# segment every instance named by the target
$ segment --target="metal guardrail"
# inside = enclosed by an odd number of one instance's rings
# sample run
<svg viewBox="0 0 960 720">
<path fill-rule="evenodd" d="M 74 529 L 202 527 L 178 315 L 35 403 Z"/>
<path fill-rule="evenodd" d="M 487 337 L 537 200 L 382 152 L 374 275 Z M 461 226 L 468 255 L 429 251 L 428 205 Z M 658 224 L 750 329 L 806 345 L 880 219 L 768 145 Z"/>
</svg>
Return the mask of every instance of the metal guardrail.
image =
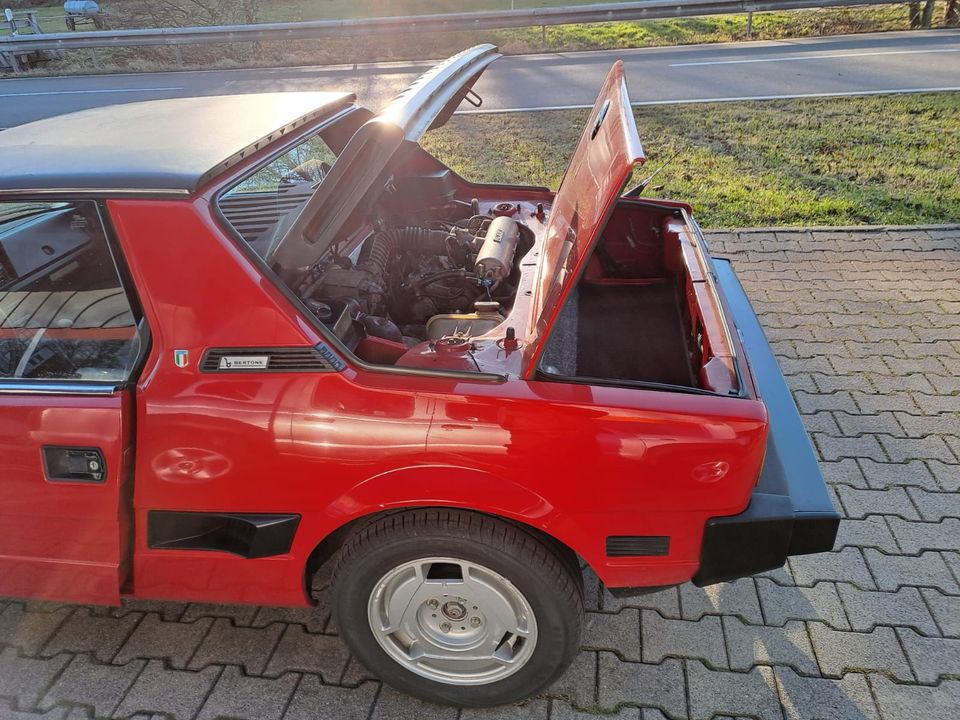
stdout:
<svg viewBox="0 0 960 720">
<path fill-rule="evenodd" d="M 881 4 L 892 4 L 892 0 L 642 0 L 620 3 L 408 16 L 201 27 L 117 30 L 93 32 L 51 33 L 36 36 L 0 37 L 0 54 L 12 59 L 17 53 L 142 46 L 177 46 L 191 44 L 264 42 L 429 32 L 473 32 L 481 30 L 634 20 L 643 20 L 723 14 L 739 14 L 770 11 Z"/>
</svg>

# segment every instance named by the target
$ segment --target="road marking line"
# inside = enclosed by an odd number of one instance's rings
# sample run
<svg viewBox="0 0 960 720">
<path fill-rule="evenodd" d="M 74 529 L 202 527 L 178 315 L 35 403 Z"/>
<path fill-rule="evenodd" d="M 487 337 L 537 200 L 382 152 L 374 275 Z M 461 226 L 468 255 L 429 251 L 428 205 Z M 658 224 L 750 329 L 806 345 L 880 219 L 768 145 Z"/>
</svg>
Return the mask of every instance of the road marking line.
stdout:
<svg viewBox="0 0 960 720">
<path fill-rule="evenodd" d="M 945 48 L 941 49 L 906 50 L 888 51 L 879 51 L 851 53 L 821 54 L 817 55 L 746 59 L 699 61 L 671 63 L 669 67 L 685 67 L 757 63 L 802 61 L 843 58 L 891 55 L 927 54 L 938 53 L 949 53 L 960 52 L 960 48 Z"/>
<path fill-rule="evenodd" d="M 128 88 L 106 89 L 69 90 L 57 91 L 40 91 L 28 92 L 0 93 L 0 97 L 18 97 L 59 95 L 88 94 L 122 93 L 139 92 L 178 91 L 186 89 L 183 87 L 154 87 L 152 88 Z"/>
<path fill-rule="evenodd" d="M 682 104 L 711 103 L 746 101 L 840 97 L 897 94 L 906 94 L 946 92 L 960 92 L 960 85 L 951 87 L 905 88 L 842 92 L 836 92 L 728 97 L 657 100 L 631 102 L 631 106 L 648 106 Z M 454 113 L 460 115 L 516 113 L 561 110 L 588 109 L 593 107 L 592 103 L 567 105 L 546 106 L 527 108 L 509 108 L 462 110 Z"/>
</svg>

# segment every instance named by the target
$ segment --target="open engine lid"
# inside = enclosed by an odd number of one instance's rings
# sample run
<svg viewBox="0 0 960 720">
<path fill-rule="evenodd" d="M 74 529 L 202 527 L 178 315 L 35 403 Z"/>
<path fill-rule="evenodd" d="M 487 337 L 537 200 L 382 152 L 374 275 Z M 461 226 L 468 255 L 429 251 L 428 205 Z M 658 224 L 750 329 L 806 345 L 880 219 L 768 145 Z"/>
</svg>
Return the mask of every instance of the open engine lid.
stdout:
<svg viewBox="0 0 960 720">
<path fill-rule="evenodd" d="M 266 260 L 289 282 L 305 272 L 334 242 L 350 219 L 366 209 L 380 194 L 394 159 L 405 145 L 416 143 L 426 131 L 446 123 L 487 66 L 501 56 L 494 45 L 482 43 L 447 59 L 422 75 L 375 116 L 362 125 L 347 144 L 329 172 L 288 228 L 277 232 L 266 251 Z"/>
<path fill-rule="evenodd" d="M 645 159 L 627 91 L 622 61 L 617 61 L 609 72 L 555 197 L 547 224 L 545 239 L 533 291 L 530 320 L 524 350 L 524 377 L 533 378 L 550 330 L 572 288 L 576 283 L 594 248 L 618 199 L 636 166 L 642 164 Z"/>
</svg>

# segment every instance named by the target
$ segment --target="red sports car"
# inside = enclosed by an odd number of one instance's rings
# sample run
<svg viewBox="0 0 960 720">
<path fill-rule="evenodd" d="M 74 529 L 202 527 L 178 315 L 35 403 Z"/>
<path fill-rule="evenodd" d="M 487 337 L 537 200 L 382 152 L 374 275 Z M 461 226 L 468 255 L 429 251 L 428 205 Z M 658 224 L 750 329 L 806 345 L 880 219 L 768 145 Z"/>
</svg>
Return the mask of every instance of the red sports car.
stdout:
<svg viewBox="0 0 960 720">
<path fill-rule="evenodd" d="M 582 565 L 589 566 L 613 593 L 624 595 L 689 581 L 704 585 L 779 567 L 789 555 L 831 550 L 839 522 L 783 376 L 728 262 L 713 258 L 687 204 L 623 192 L 643 155 L 620 64 L 612 67 L 559 188 L 470 184 L 417 145 L 422 134 L 445 123 L 498 53 L 488 44 L 467 50 L 429 71 L 377 115 L 340 93 L 277 93 L 159 100 L 90 110 L 6 130 L 0 140 L 0 594 L 117 605 L 123 597 L 308 606 L 312 574 L 329 561 L 339 628 L 355 655 L 382 679 L 422 698 L 461 705 L 494 705 L 535 694 L 560 675 L 578 648 L 583 609 Z"/>
</svg>

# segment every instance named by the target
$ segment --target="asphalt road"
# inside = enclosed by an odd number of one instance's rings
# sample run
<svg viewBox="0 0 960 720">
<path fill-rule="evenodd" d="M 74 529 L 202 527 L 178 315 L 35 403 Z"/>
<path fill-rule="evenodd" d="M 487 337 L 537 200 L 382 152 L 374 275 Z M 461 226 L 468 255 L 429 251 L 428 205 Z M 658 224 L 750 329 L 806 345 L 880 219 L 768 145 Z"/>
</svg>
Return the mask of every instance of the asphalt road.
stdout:
<svg viewBox="0 0 960 720">
<path fill-rule="evenodd" d="M 482 112 L 591 106 L 604 75 L 616 58 L 625 60 L 630 93 L 635 104 L 663 104 L 694 101 L 717 101 L 960 89 L 960 30 L 938 30 L 641 49 L 509 56 L 489 67 L 476 89 L 484 99 Z M 377 108 L 432 63 L 401 63 L 352 66 L 196 71 L 41 78 L 19 78 L 0 81 L 0 128 L 90 107 L 162 97 L 318 89 L 355 91 L 366 105 Z"/>
</svg>

